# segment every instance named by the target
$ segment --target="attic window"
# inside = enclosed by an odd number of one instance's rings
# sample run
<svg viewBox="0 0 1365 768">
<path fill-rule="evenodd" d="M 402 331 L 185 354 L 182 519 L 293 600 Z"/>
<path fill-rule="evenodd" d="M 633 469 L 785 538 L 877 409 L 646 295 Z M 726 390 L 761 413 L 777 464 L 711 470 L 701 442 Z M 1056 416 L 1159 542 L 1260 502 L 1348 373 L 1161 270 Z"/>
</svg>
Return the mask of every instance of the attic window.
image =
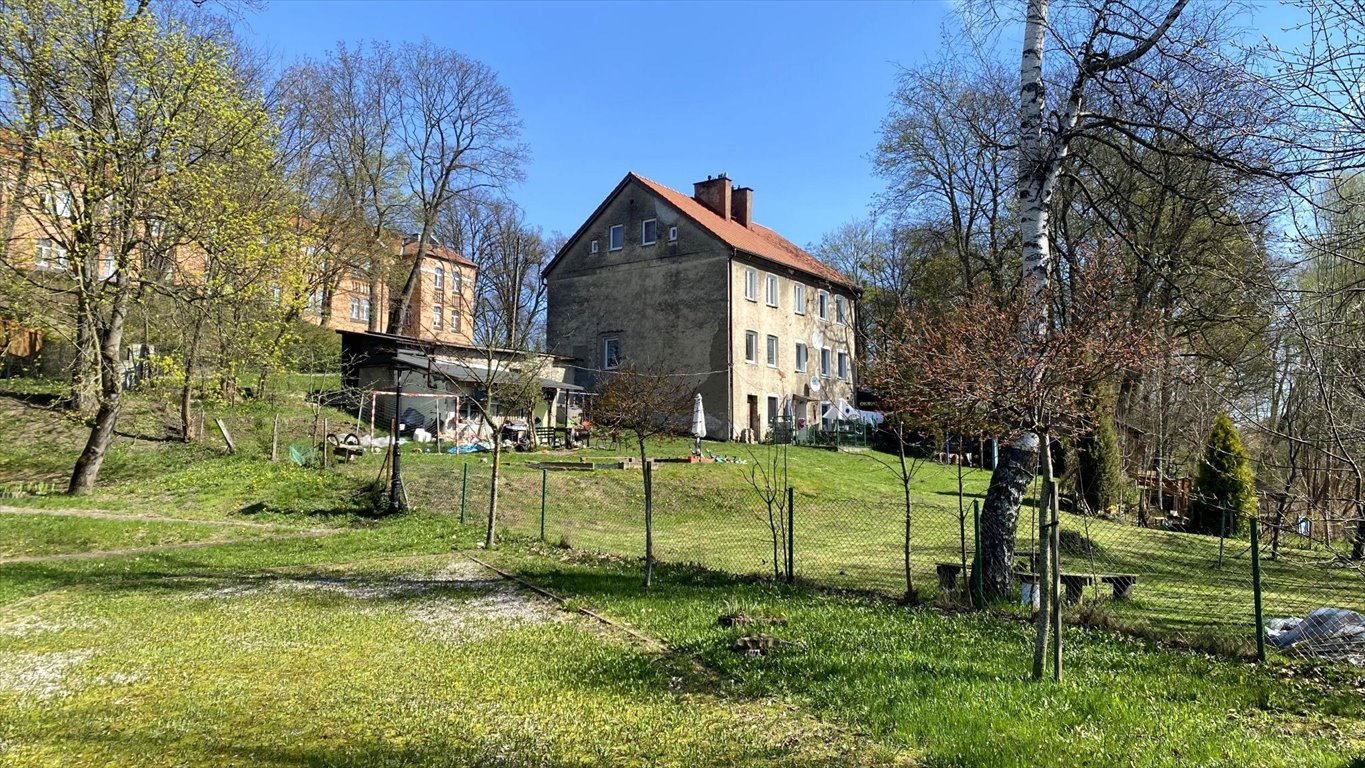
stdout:
<svg viewBox="0 0 1365 768">
<path fill-rule="evenodd" d="M 668 242 L 676 242 L 678 238 L 678 228 L 675 226 L 670 226 L 668 230 Z"/>
<path fill-rule="evenodd" d="M 641 229 L 641 245 L 651 245 L 657 242 L 657 219 L 649 219 L 642 222 Z"/>
<path fill-rule="evenodd" d="M 597 254 L 599 251 L 599 239 L 592 239 L 590 242 L 590 254 Z"/>
<path fill-rule="evenodd" d="M 609 251 L 615 251 L 623 249 L 624 225 L 612 225 L 609 230 Z"/>
</svg>

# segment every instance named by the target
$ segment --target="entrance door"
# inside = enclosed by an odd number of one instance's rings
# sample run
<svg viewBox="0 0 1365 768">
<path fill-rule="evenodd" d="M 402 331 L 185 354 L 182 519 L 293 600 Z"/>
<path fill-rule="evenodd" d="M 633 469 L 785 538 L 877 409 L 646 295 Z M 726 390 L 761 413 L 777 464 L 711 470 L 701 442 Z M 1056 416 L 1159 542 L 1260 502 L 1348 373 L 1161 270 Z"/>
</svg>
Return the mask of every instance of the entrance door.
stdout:
<svg viewBox="0 0 1365 768">
<path fill-rule="evenodd" d="M 760 427 L 761 427 L 758 395 L 747 395 L 749 429 L 752 435 L 751 439 L 756 440 L 760 438 Z"/>
</svg>

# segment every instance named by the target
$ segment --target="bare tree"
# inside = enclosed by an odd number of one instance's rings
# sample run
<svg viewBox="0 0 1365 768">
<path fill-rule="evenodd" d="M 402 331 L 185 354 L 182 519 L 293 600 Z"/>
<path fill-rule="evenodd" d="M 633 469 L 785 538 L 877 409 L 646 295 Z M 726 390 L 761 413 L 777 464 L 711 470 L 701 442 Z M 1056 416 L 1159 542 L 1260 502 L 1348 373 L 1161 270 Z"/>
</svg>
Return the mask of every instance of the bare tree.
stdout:
<svg viewBox="0 0 1365 768">
<path fill-rule="evenodd" d="M 390 309 L 387 332 L 398 334 L 405 325 L 408 309 L 443 210 L 457 200 L 481 192 L 496 190 L 520 178 L 527 148 L 518 141 L 521 125 L 510 95 L 489 66 L 425 41 L 404 46 L 397 52 L 399 147 L 407 167 L 406 188 L 410 197 L 410 215 L 417 229 L 418 240 L 412 266 Z"/>
<path fill-rule="evenodd" d="M 605 378 L 599 389 L 599 397 L 591 415 L 594 423 L 610 431 L 629 432 L 636 440 L 643 474 L 645 541 L 645 564 L 644 587 L 649 588 L 652 582 L 654 560 L 653 551 L 653 503 L 652 472 L 647 453 L 647 440 L 679 429 L 691 405 L 691 394 L 685 383 L 667 374 L 638 369 L 629 363 L 620 368 L 604 374 Z"/>
</svg>

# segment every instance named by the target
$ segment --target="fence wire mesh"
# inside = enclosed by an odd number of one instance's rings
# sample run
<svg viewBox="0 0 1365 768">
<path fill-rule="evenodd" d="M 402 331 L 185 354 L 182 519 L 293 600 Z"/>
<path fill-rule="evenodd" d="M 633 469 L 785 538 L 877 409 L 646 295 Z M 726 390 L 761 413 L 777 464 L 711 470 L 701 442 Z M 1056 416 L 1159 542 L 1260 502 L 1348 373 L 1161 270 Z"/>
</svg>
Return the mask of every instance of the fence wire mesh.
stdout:
<svg viewBox="0 0 1365 768">
<path fill-rule="evenodd" d="M 1265 519 L 1229 527 L 1222 536 L 1187 533 L 1131 516 L 1098 516 L 1060 513 L 1060 557 L 1064 618 L 1073 623 L 1107 628 L 1214 653 L 1249 657 L 1257 651 L 1255 564 L 1258 553 L 1263 622 L 1269 653 L 1303 659 L 1365 663 L 1365 628 L 1349 615 L 1365 613 L 1365 573 L 1341 548 Z M 906 554 L 907 513 L 903 494 L 838 495 L 795 484 L 789 493 L 760 493 L 743 467 L 663 462 L 652 467 L 654 555 L 661 562 L 690 564 L 737 575 L 785 579 L 788 546 L 795 578 L 819 586 L 904 597 L 909 579 L 920 599 L 942 604 L 971 605 L 970 583 L 978 548 L 973 510 L 982 496 L 913 490 L 909 522 L 909 558 Z M 599 458 L 547 469 L 520 461 L 505 461 L 499 483 L 499 534 L 543 540 L 549 545 L 599 552 L 635 559 L 644 557 L 644 477 L 637 461 Z M 486 523 L 492 466 L 486 453 L 409 466 L 408 501 L 420 508 L 456 515 L 462 507 L 468 524 L 482 528 Z M 997 597 L 991 608 L 1027 617 L 1032 606 L 1026 582 L 1038 571 L 1039 531 L 1035 493 L 1026 498 L 1017 522 L 1010 593 Z M 1252 549 L 1252 524 L 1260 525 L 1259 552 Z"/>
</svg>

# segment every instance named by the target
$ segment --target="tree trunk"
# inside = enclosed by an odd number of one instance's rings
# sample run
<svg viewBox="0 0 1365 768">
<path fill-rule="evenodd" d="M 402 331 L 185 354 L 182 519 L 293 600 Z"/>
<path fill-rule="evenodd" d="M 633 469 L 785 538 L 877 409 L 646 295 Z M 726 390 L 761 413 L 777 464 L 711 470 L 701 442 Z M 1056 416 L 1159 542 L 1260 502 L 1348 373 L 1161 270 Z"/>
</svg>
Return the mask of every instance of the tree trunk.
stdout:
<svg viewBox="0 0 1365 768">
<path fill-rule="evenodd" d="M 183 443 L 191 442 L 192 392 L 193 371 L 198 361 L 198 353 L 203 319 L 200 313 L 196 318 L 186 359 L 180 396 L 181 438 Z"/>
<path fill-rule="evenodd" d="M 115 298 L 108 324 L 102 335 L 99 352 L 101 386 L 98 407 L 88 440 L 74 467 L 68 490 L 73 495 L 86 493 L 94 487 L 103 461 L 114 436 L 114 431 L 121 409 L 122 382 L 120 372 L 121 342 L 129 297 L 128 286 L 120 286 Z"/>
<path fill-rule="evenodd" d="M 100 367 L 96 321 L 90 295 L 84 290 L 79 290 L 76 299 L 75 326 L 75 356 L 70 375 L 69 401 L 71 409 L 83 416 L 89 415 L 95 407 L 97 399 L 94 391 L 99 381 Z"/>
<path fill-rule="evenodd" d="M 495 431 L 493 442 L 493 456 L 489 502 L 487 517 L 487 526 L 484 543 L 485 549 L 492 550 L 495 545 L 495 528 L 497 516 L 499 471 L 500 467 L 500 459 L 502 451 L 500 435 Z"/>
<path fill-rule="evenodd" d="M 898 452 L 904 498 L 904 532 L 903 547 L 904 571 L 906 588 L 904 598 L 907 603 L 916 602 L 917 596 L 914 586 L 912 570 L 912 524 L 913 514 L 912 497 L 910 489 L 910 477 L 906 461 L 904 436 L 903 431 L 897 430 Z"/>
<path fill-rule="evenodd" d="M 645 443 L 642 438 L 638 440 L 641 463 L 644 493 L 645 555 L 644 588 L 648 589 L 652 584 L 653 562 L 653 539 L 652 520 L 653 506 L 652 469 L 647 460 Z"/>
<path fill-rule="evenodd" d="M 1022 436 L 1000 452 L 1000 459 L 992 475 L 982 510 L 982 578 L 983 590 L 988 599 L 1006 598 L 1010 595 L 1015 536 L 1020 506 L 1029 485 L 1033 481 L 1037 455 L 1038 440 L 1034 434 L 1029 433 Z"/>
</svg>

